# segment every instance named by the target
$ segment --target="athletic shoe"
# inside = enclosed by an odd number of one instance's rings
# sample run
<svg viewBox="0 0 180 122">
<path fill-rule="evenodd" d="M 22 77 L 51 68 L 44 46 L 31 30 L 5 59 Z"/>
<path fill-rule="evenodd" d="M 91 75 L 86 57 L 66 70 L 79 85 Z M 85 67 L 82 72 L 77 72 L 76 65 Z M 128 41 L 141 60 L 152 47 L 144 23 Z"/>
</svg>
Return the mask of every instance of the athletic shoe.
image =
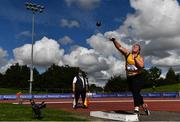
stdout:
<svg viewBox="0 0 180 122">
<path fill-rule="evenodd" d="M 148 117 L 150 115 L 150 111 L 148 109 L 144 109 L 144 111 Z"/>
<path fill-rule="evenodd" d="M 140 116 L 139 110 L 134 110 L 134 114 Z"/>
<path fill-rule="evenodd" d="M 77 105 L 73 105 L 73 109 L 76 109 L 77 107 Z"/>
<path fill-rule="evenodd" d="M 143 107 L 145 114 L 146 112 L 147 117 L 148 116 L 150 115 L 150 111 L 148 110 L 148 106 L 149 105 L 145 104 L 141 106 Z"/>
<path fill-rule="evenodd" d="M 88 107 L 84 105 L 81 107 L 85 109 Z"/>
</svg>

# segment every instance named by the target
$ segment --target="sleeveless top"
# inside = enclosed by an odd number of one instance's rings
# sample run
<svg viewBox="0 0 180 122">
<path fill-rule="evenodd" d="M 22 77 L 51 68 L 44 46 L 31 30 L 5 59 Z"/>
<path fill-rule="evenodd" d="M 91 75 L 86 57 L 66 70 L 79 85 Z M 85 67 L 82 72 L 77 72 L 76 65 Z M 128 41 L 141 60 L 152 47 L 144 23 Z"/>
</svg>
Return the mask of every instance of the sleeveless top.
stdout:
<svg viewBox="0 0 180 122">
<path fill-rule="evenodd" d="M 126 68 L 127 76 L 129 76 L 139 74 L 142 72 L 142 68 L 138 68 L 135 64 L 135 59 L 134 61 L 132 53 L 128 53 L 130 54 L 126 57 Z M 137 59 L 141 59 L 141 57 L 138 53 Z"/>
</svg>

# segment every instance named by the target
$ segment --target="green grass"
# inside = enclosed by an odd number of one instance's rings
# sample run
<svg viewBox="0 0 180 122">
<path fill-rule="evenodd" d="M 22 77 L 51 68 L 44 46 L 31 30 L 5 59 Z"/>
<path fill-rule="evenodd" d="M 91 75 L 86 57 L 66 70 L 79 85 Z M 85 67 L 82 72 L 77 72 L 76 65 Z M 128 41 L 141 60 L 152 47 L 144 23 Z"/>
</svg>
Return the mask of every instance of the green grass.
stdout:
<svg viewBox="0 0 180 122">
<path fill-rule="evenodd" d="M 146 92 L 179 92 L 180 90 L 180 84 L 170 84 L 172 85 L 167 85 L 156 87 L 155 89 L 151 88 L 144 89 L 141 91 Z M 24 94 L 29 93 L 29 91 L 27 90 L 20 90 L 12 89 L 4 88 L 0 88 L 0 94 L 15 94 L 20 91 Z M 42 92 L 32 91 L 33 94 L 47 94 L 47 92 Z"/>
<path fill-rule="evenodd" d="M 154 89 L 152 88 L 143 89 L 142 91 L 145 92 L 179 92 L 180 90 L 180 84 L 171 84 L 173 85 L 168 85 L 156 87 Z"/>
<path fill-rule="evenodd" d="M 0 88 L 0 94 L 15 94 L 20 91 L 23 93 L 27 93 L 27 91 L 25 90 L 18 90 L 5 88 Z"/>
<path fill-rule="evenodd" d="M 0 121 L 33 121 L 38 121 L 37 119 L 33 118 L 32 110 L 30 106 L 20 105 L 16 105 L 4 103 L 1 103 L 0 106 Z M 85 117 L 78 115 L 63 111 L 59 110 L 48 109 L 46 108 L 42 110 L 43 119 L 42 117 L 41 121 L 90 121 L 86 118 L 88 117 Z"/>
</svg>

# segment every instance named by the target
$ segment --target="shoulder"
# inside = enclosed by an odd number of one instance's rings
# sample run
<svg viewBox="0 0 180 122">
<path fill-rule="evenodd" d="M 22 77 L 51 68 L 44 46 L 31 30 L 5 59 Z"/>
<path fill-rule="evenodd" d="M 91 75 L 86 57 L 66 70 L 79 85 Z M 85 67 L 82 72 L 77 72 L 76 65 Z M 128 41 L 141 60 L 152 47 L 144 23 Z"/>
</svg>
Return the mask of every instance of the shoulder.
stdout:
<svg viewBox="0 0 180 122">
<path fill-rule="evenodd" d="M 133 53 L 129 52 L 124 56 L 127 58 L 130 56 L 132 56 L 132 54 Z"/>
<path fill-rule="evenodd" d="M 77 76 L 75 76 L 73 80 L 77 80 Z"/>
</svg>

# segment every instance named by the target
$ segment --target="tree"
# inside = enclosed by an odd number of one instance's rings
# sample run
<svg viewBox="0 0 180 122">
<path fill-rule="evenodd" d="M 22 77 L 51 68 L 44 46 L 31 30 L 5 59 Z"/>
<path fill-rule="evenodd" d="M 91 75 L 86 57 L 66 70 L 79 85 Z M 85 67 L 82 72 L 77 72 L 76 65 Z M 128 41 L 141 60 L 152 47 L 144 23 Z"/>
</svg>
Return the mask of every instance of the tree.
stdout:
<svg viewBox="0 0 180 122">
<path fill-rule="evenodd" d="M 17 63 L 18 64 L 13 65 L 9 68 L 7 70 L 4 76 L 4 87 L 13 88 L 19 88 L 28 89 L 29 85 L 29 81 L 28 83 L 30 74 L 30 68 L 25 65 L 21 66 Z M 39 74 L 35 68 L 34 70 L 34 76 L 40 75 Z M 36 77 L 35 78 L 36 80 Z"/>
<path fill-rule="evenodd" d="M 177 73 L 176 76 L 176 81 L 180 81 L 180 73 Z"/>
<path fill-rule="evenodd" d="M 151 67 L 149 71 L 151 79 L 154 81 L 155 81 L 159 78 L 161 74 L 161 70 L 159 68 L 155 67 Z"/>
<path fill-rule="evenodd" d="M 72 90 L 72 82 L 74 77 L 77 76 L 77 75 L 79 71 L 83 72 L 84 75 L 88 74 L 84 72 L 78 67 L 70 67 L 66 65 L 67 66 L 58 66 L 54 64 L 52 66 L 47 69 L 47 71 L 42 74 L 41 74 L 39 82 L 39 87 L 41 90 L 46 89 L 48 89 L 55 92 L 55 91 L 58 92 L 56 91 L 63 92 L 71 92 Z"/>
<path fill-rule="evenodd" d="M 128 89 L 127 80 L 122 78 L 120 77 L 122 76 L 113 76 L 115 77 L 111 77 L 106 84 L 104 88 L 104 91 L 109 92 L 115 92 L 128 91 Z"/>
<path fill-rule="evenodd" d="M 172 67 L 170 67 L 166 75 L 166 79 L 171 81 L 175 81 L 176 79 L 176 75 Z"/>
<path fill-rule="evenodd" d="M 89 88 L 90 91 L 93 92 L 102 92 L 103 90 L 103 88 L 101 87 L 96 86 L 95 84 L 91 84 Z"/>
</svg>

